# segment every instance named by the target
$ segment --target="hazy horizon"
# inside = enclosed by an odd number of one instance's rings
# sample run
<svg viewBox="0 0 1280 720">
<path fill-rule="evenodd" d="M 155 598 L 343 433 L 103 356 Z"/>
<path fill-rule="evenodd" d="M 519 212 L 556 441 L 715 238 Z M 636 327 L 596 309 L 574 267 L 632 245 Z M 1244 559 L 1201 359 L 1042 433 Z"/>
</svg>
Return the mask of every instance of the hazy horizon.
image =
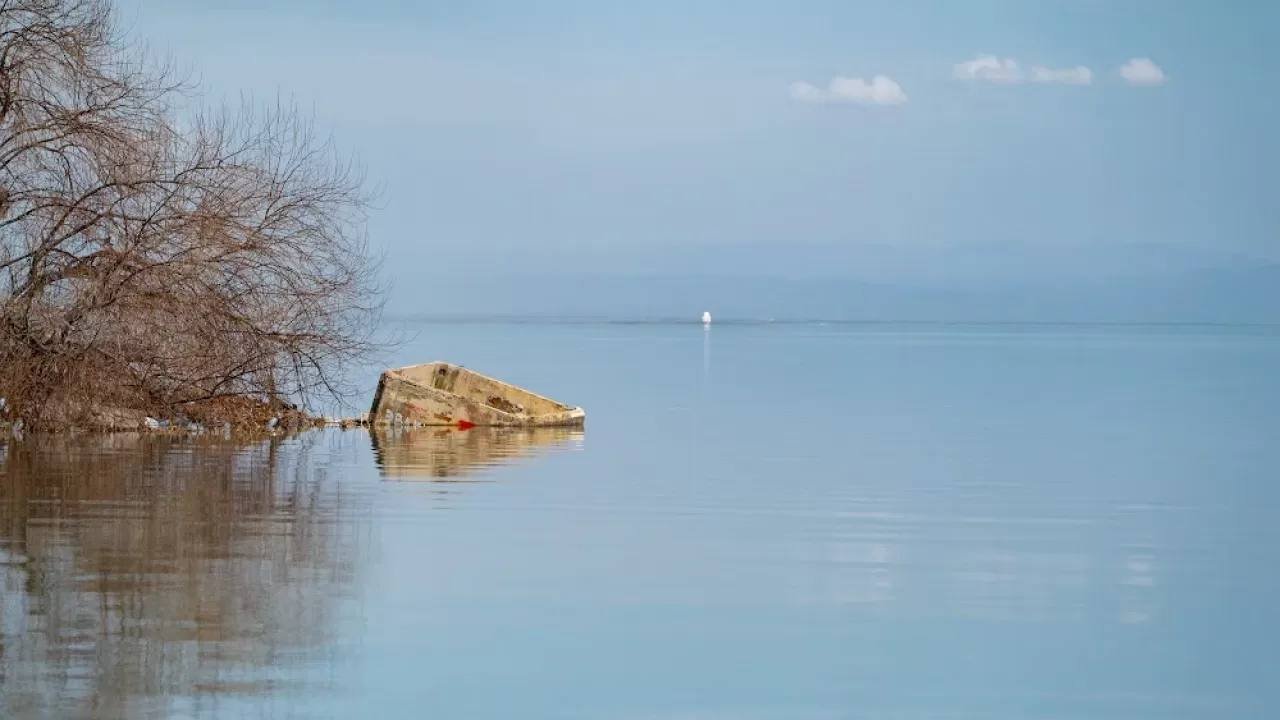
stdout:
<svg viewBox="0 0 1280 720">
<path fill-rule="evenodd" d="M 599 256 L 537 253 L 507 260 L 506 268 L 486 263 L 483 253 L 459 254 L 441 262 L 445 269 L 420 278 L 402 278 L 392 289 L 387 315 L 392 318 L 485 317 L 695 321 L 702 310 L 710 310 L 717 319 L 740 321 L 926 322 L 1280 324 L 1280 264 L 1244 255 L 1135 244 L 1049 249 L 977 244 L 963 247 L 916 249 L 823 245 L 734 247 L 731 254 L 714 247 L 685 248 L 677 258 L 668 254 L 682 249 L 648 248 L 610 254 L 622 259 L 609 271 L 599 271 Z"/>
<path fill-rule="evenodd" d="M 518 286 L 544 276 L 576 277 L 724 275 L 795 279 L 819 277 L 926 290 L 1071 283 L 1083 295 L 1101 281 L 1138 290 L 1156 277 L 1181 304 L 1155 313 L 1266 315 L 1252 286 L 1270 280 L 1208 282 L 1204 273 L 1269 275 L 1280 260 L 1280 212 L 1269 180 L 1280 157 L 1280 102 L 1263 90 L 1279 53 L 1268 40 L 1280 8 L 1269 4 L 978 0 L 963 4 L 942 2 L 658 3 L 417 3 L 273 0 L 213 6 L 188 0 L 127 0 L 121 9 L 134 36 L 199 74 L 211 100 L 296 101 L 342 149 L 359 155 L 383 195 L 368 228 L 396 286 L 390 304 L 403 312 L 429 303 L 455 313 L 466 303 L 432 288 L 496 279 Z M 528 287 L 506 294 L 504 312 L 526 311 L 531 296 Z M 696 312 L 737 299 L 690 297 Z M 581 313 L 619 299 L 581 296 Z M 1147 306 L 1164 300 L 1115 300 Z"/>
</svg>

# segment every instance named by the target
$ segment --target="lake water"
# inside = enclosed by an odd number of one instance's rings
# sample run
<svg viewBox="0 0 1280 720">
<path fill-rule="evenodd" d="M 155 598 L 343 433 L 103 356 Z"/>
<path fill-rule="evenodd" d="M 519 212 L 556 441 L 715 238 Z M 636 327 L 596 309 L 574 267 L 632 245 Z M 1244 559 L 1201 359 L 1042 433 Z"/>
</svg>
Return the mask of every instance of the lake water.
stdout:
<svg viewBox="0 0 1280 720">
<path fill-rule="evenodd" d="M 446 358 L 587 409 L 585 432 L 496 433 L 327 431 L 245 446 L 208 438 L 48 437 L 0 444 L 0 713 L 5 717 L 205 717 L 757 719 L 772 718 L 1271 718 L 1280 715 L 1280 575 L 1280 335 L 1259 329 L 1100 327 L 532 324 L 421 324 L 397 364 Z"/>
</svg>

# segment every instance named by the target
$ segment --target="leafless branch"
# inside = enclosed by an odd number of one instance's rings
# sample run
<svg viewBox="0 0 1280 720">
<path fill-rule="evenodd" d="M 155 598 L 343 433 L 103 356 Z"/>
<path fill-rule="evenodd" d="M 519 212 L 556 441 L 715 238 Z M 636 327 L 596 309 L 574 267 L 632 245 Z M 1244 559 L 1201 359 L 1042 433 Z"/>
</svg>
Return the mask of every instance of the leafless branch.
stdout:
<svg viewBox="0 0 1280 720">
<path fill-rule="evenodd" d="M 109 403 L 166 407 L 235 394 L 305 403 L 346 394 L 345 371 L 383 348 L 374 335 L 381 309 L 380 265 L 363 230 L 371 202 L 360 167 L 337 153 L 292 106 L 192 111 L 193 88 L 165 66 L 130 48 L 117 31 L 107 0 L 8 0 L 0 5 L 0 358 L 3 362 L 0 396 L 33 425 L 66 420 L 53 412 L 74 395 L 80 408 Z"/>
</svg>

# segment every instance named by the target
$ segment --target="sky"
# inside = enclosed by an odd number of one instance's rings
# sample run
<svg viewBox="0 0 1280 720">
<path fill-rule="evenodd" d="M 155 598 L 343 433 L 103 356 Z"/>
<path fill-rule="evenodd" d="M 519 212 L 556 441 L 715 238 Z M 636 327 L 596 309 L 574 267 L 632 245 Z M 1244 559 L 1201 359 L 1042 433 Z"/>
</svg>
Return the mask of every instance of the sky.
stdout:
<svg viewBox="0 0 1280 720">
<path fill-rule="evenodd" d="M 291 97 L 333 133 L 339 146 L 360 156 L 383 195 L 369 227 L 395 273 L 654 273 L 708 271 L 865 276 L 879 281 L 967 272 L 977 278 L 1013 273 L 1203 268 L 1228 263 L 1279 261 L 1280 97 L 1274 91 L 1280 4 L 1253 0 L 787 0 L 544 0 L 540 2 L 340 0 L 122 0 L 122 16 L 135 35 L 198 73 L 211 99 Z"/>
</svg>

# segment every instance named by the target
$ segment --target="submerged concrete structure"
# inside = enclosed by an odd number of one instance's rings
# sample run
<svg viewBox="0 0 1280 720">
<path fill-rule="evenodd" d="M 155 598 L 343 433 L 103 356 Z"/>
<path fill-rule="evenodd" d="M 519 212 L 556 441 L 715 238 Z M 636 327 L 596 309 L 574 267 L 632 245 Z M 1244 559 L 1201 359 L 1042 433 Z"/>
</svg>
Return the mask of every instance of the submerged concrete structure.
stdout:
<svg viewBox="0 0 1280 720">
<path fill-rule="evenodd" d="M 433 362 L 384 371 L 380 378 L 370 411 L 370 420 L 376 424 L 473 427 L 583 427 L 586 413 L 580 408 L 569 406 L 458 366 L 443 362 Z"/>
</svg>

